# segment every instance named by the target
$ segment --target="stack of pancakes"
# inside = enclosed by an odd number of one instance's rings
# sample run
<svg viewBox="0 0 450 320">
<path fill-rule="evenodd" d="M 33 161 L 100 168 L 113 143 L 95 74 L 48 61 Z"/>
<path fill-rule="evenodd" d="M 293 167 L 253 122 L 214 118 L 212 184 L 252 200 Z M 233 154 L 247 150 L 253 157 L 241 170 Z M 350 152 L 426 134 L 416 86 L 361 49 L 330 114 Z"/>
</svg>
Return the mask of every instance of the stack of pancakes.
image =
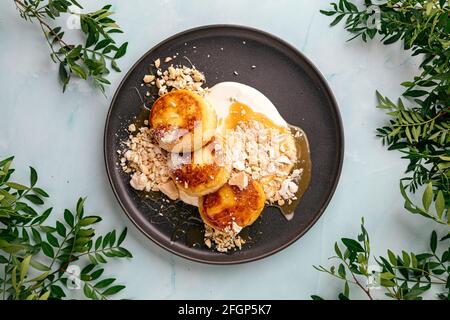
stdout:
<svg viewBox="0 0 450 320">
<path fill-rule="evenodd" d="M 231 166 L 223 156 L 224 146 L 222 137 L 223 133 L 217 134 L 218 121 L 215 109 L 200 96 L 190 90 L 175 90 L 161 97 L 153 104 L 150 116 L 150 125 L 155 139 L 162 148 L 170 153 L 168 157 L 171 178 L 181 193 L 194 197 L 198 197 L 199 212 L 205 224 L 215 229 L 225 231 L 228 227 L 236 230 L 235 226 L 242 228 L 252 224 L 259 216 L 263 209 L 266 198 L 263 188 L 258 181 L 250 180 L 245 188 L 241 189 L 237 186 L 228 184 L 231 173 Z"/>
</svg>

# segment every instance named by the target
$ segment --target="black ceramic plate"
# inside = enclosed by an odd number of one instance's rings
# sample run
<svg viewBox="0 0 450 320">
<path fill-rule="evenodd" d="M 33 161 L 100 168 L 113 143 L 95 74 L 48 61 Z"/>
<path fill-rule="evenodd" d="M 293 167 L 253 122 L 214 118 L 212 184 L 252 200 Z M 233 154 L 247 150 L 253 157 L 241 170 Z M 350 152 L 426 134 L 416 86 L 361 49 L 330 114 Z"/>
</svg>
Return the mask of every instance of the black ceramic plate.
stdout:
<svg viewBox="0 0 450 320">
<path fill-rule="evenodd" d="M 336 188 L 342 166 L 344 143 L 342 125 L 337 104 L 325 80 L 309 60 L 293 47 L 282 40 L 264 32 L 246 27 L 227 25 L 212 25 L 185 31 L 162 42 L 146 53 L 127 73 L 114 96 L 106 121 L 104 141 L 104 148 L 107 171 L 113 190 L 122 208 L 135 225 L 148 237 L 162 247 L 178 255 L 196 261 L 217 264 L 229 264 L 247 262 L 262 258 L 281 250 L 301 237 L 319 218 L 328 204 Z M 288 222 L 276 208 L 266 208 L 259 219 L 247 231 L 253 240 L 240 251 L 224 254 L 211 251 L 204 246 L 191 246 L 201 226 L 197 209 L 180 203 L 167 205 L 162 195 L 152 200 L 145 198 L 129 186 L 129 175 L 124 174 L 117 164 L 120 157 L 116 152 L 120 147 L 120 141 L 126 138 L 125 129 L 142 110 L 142 98 L 148 90 L 140 85 L 143 77 L 155 59 L 176 55 L 180 57 L 170 63 L 182 62 L 188 64 L 181 56 L 186 56 L 200 70 L 205 73 L 208 87 L 222 81 L 237 81 L 254 87 L 266 95 L 275 105 L 283 117 L 291 124 L 303 128 L 309 138 L 312 163 L 312 178 L 311 183 L 295 213 L 294 219 Z"/>
</svg>

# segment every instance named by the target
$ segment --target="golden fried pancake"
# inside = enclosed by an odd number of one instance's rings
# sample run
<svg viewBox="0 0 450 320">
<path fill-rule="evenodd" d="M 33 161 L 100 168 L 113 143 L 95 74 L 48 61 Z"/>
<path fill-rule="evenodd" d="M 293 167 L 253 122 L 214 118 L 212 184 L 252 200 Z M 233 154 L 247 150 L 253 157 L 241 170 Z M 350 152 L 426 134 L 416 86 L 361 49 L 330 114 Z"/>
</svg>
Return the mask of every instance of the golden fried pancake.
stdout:
<svg viewBox="0 0 450 320">
<path fill-rule="evenodd" d="M 216 192 L 206 195 L 199 199 L 199 212 L 205 224 L 217 230 L 223 230 L 228 226 L 233 227 L 233 222 L 242 228 L 251 225 L 259 216 L 263 210 L 266 198 L 264 191 L 260 183 L 254 180 L 249 180 L 247 187 L 241 190 L 238 186 L 233 186 L 226 184 Z"/>
<path fill-rule="evenodd" d="M 214 192 L 224 185 L 228 180 L 230 176 L 230 166 L 221 164 L 216 157 L 216 151 L 214 147 L 214 143 L 211 143 L 199 150 L 187 155 L 188 158 L 172 153 L 169 159 L 170 174 L 173 180 L 181 190 L 191 196 L 202 196 L 206 194 Z M 181 160 L 176 157 L 183 157 Z"/>
<path fill-rule="evenodd" d="M 202 147 L 210 141 L 214 135 L 217 125 L 217 117 L 214 109 L 199 95 L 189 90 L 177 90 L 166 94 L 156 100 L 151 109 L 150 118 L 150 125 L 153 130 L 154 136 L 159 143 L 160 147 L 170 152 L 192 152 Z"/>
</svg>

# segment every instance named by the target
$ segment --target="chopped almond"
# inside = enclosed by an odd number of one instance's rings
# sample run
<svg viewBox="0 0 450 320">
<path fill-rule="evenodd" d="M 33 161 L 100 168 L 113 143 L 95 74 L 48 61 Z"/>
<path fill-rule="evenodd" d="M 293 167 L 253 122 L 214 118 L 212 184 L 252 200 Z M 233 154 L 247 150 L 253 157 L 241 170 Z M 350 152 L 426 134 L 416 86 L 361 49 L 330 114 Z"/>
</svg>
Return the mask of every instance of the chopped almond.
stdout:
<svg viewBox="0 0 450 320">
<path fill-rule="evenodd" d="M 166 182 L 161 184 L 158 186 L 159 190 L 172 200 L 177 200 L 179 197 L 179 193 L 178 189 L 172 180 L 170 180 Z"/>
<path fill-rule="evenodd" d="M 243 172 L 242 171 L 232 176 L 228 182 L 229 186 L 230 185 L 238 186 L 240 190 L 241 190 L 245 189 L 248 185 L 248 179 L 247 175 Z"/>
<path fill-rule="evenodd" d="M 145 75 L 143 79 L 144 83 L 149 84 L 147 83 L 151 83 L 155 78 L 155 76 L 153 75 Z"/>
</svg>

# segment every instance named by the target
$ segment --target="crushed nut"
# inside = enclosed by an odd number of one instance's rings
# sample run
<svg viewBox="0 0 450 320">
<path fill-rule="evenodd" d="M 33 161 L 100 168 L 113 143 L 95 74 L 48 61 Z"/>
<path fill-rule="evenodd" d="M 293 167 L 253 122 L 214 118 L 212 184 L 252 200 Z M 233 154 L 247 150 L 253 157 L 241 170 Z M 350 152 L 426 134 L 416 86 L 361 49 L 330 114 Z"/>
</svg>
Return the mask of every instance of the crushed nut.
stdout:
<svg viewBox="0 0 450 320">
<path fill-rule="evenodd" d="M 177 200 L 179 197 L 179 193 L 178 189 L 175 184 L 172 180 L 169 180 L 163 183 L 158 186 L 159 190 L 165 194 L 166 196 L 172 200 Z"/>
<path fill-rule="evenodd" d="M 130 124 L 128 128 L 128 131 L 132 133 L 136 131 L 136 127 L 135 124 Z"/>
<path fill-rule="evenodd" d="M 292 135 L 283 133 L 276 129 L 268 128 L 256 121 L 250 121 L 246 122 L 240 122 L 234 130 L 227 133 L 227 140 L 230 144 L 226 149 L 226 158 L 232 165 L 234 171 L 228 183 L 242 187 L 244 184 L 243 177 L 247 175 L 261 183 L 265 192 L 268 203 L 278 203 L 279 199 L 285 201 L 294 197 L 296 192 L 297 182 L 300 178 L 301 172 L 296 169 L 290 174 L 297 157 L 296 154 L 295 142 Z"/>
<path fill-rule="evenodd" d="M 228 227 L 223 231 L 217 230 L 206 225 L 205 226 L 204 243 L 209 249 L 214 245 L 214 249 L 218 251 L 223 253 L 227 252 L 231 250 L 241 249 L 243 244 L 245 244 L 245 240 L 240 237 L 237 232 L 232 229 L 233 228 Z"/>
<path fill-rule="evenodd" d="M 169 169 L 167 165 L 167 157 L 165 153 L 153 140 L 150 128 L 146 127 L 138 128 L 133 124 L 128 127 L 130 133 L 129 137 L 126 141 L 122 142 L 124 149 L 122 152 L 123 156 L 120 161 L 123 171 L 132 174 L 130 184 L 134 189 L 144 191 L 160 191 L 160 187 L 170 179 L 169 174 Z"/>
<path fill-rule="evenodd" d="M 184 89 L 192 91 L 198 94 L 203 96 L 207 92 L 207 88 L 203 88 L 205 80 L 205 76 L 198 70 L 194 67 L 178 66 L 171 65 L 165 70 L 157 69 L 156 74 L 157 76 L 155 80 L 155 84 L 158 89 L 158 95 L 161 96 L 173 90 L 177 90 Z"/>
<path fill-rule="evenodd" d="M 149 84 L 147 83 L 151 83 L 155 78 L 155 76 L 153 75 L 145 75 L 143 79 L 144 83 Z"/>
<path fill-rule="evenodd" d="M 240 190 L 241 190 L 245 189 L 248 185 L 248 176 L 244 173 L 246 172 L 241 171 L 241 172 L 235 174 L 229 179 L 228 184 L 238 186 Z"/>
</svg>

